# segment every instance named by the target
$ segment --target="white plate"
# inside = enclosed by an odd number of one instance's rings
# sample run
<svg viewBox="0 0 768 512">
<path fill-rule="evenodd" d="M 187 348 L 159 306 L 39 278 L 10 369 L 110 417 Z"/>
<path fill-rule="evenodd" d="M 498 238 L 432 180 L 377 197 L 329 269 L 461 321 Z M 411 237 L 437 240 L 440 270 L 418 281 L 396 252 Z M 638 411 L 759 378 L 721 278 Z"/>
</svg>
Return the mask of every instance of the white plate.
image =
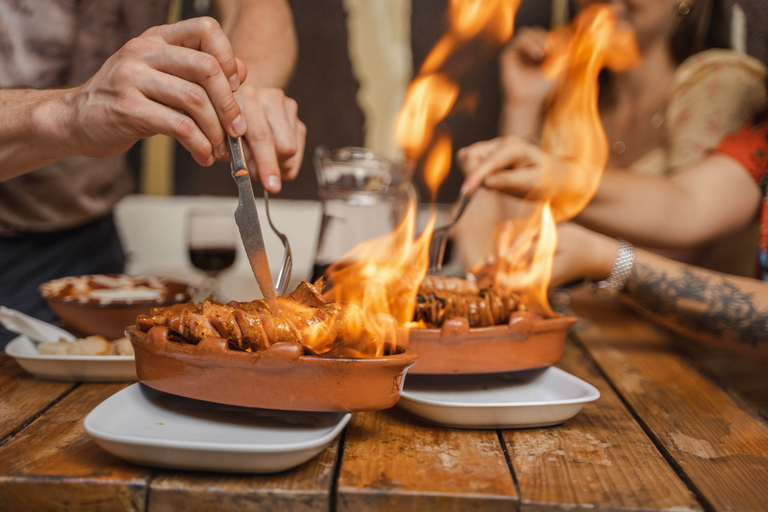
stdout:
<svg viewBox="0 0 768 512">
<path fill-rule="evenodd" d="M 571 374 L 554 367 L 542 370 L 482 375 L 407 375 L 398 405 L 415 415 L 439 425 L 460 428 L 525 428 L 555 425 L 561 423 L 577 414 L 584 404 L 599 399 L 600 393 L 596 388 Z"/>
<path fill-rule="evenodd" d="M 245 408 L 205 402 L 167 394 L 138 383 L 127 387 L 101 403 L 85 418 L 84 425 L 86 430 L 102 448 L 116 456 L 134 463 L 165 468 L 233 472 L 264 473 L 282 471 L 298 465 L 312 458 L 328 446 L 339 434 L 351 418 L 350 413 L 314 413 Z"/>
<path fill-rule="evenodd" d="M 40 354 L 35 343 L 26 336 L 21 335 L 10 342 L 5 349 L 7 354 L 15 359 L 22 368 L 36 377 L 53 380 L 80 381 L 133 381 L 137 379 L 134 356 L 130 355 L 46 355 Z"/>
</svg>

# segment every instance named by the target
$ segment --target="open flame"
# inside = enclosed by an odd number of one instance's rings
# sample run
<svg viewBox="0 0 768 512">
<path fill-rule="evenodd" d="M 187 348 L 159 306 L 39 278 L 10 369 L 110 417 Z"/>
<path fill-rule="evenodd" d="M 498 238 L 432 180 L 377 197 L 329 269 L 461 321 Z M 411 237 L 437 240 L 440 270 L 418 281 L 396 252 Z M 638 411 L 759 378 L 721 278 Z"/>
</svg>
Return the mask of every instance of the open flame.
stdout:
<svg viewBox="0 0 768 512">
<path fill-rule="evenodd" d="M 477 270 L 496 286 L 518 291 L 530 308 L 547 314 L 551 313 L 546 292 L 550 282 L 552 262 L 557 244 L 556 223 L 573 218 L 587 205 L 597 190 L 608 156 L 608 145 L 597 107 L 599 73 L 605 66 L 618 71 L 635 64 L 639 56 L 632 33 L 618 30 L 615 11 L 608 5 L 593 5 L 582 11 L 570 26 L 550 32 L 547 43 L 555 50 L 545 59 L 544 70 L 551 76 L 559 77 L 551 103 L 544 118 L 541 143 L 542 149 L 555 157 L 543 170 L 541 181 L 521 206 L 522 218 L 507 222 L 498 227 L 494 243 L 493 262 L 488 268 Z"/>
<path fill-rule="evenodd" d="M 450 138 L 444 134 L 436 134 L 436 127 L 451 112 L 459 97 L 459 85 L 447 69 L 449 57 L 463 44 L 481 34 L 499 46 L 512 36 L 514 16 L 519 0 L 452 0 L 449 13 L 451 26 L 432 51 L 406 92 L 406 99 L 396 122 L 396 139 L 411 166 L 424 157 L 425 180 L 431 190 L 433 201 L 440 185 L 450 170 L 453 149 Z M 333 301 L 343 301 L 358 306 L 363 313 L 359 328 L 372 330 L 377 340 L 377 354 L 383 353 L 397 338 L 397 326 L 407 326 L 413 318 L 418 289 L 426 274 L 429 262 L 429 245 L 435 222 L 435 212 L 421 235 L 415 239 L 417 203 L 412 196 L 405 216 L 392 233 L 360 244 L 329 268 L 325 273 L 328 283 L 324 297 Z"/>
<path fill-rule="evenodd" d="M 586 205 L 596 191 L 607 157 L 607 143 L 597 110 L 598 74 L 604 66 L 628 61 L 636 52 L 631 34 L 618 38 L 615 14 L 609 6 L 594 6 L 583 11 L 571 26 L 550 33 L 550 41 L 556 50 L 544 65 L 548 71 L 561 77 L 543 125 L 542 147 L 565 164 L 545 171 L 542 182 L 535 195 L 525 201 L 524 215 L 500 226 L 497 231 L 494 264 L 483 269 L 494 286 L 519 292 L 528 306 L 543 313 L 550 313 L 546 295 L 557 239 L 556 222 L 574 217 Z M 499 46 L 512 36 L 514 16 L 520 0 L 452 0 L 450 8 L 451 28 L 437 44 L 408 88 L 404 104 L 396 122 L 397 141 L 411 165 L 423 159 L 426 182 L 434 198 L 450 167 L 453 148 L 449 137 L 439 131 L 438 126 L 460 100 L 460 90 L 453 71 L 463 68 L 450 59 L 466 42 L 481 35 Z M 324 295 L 326 299 L 354 304 L 360 311 L 353 323 L 357 332 L 368 331 L 377 339 L 376 356 L 384 353 L 396 343 L 398 326 L 407 326 L 413 317 L 417 291 L 427 272 L 429 244 L 435 221 L 434 215 L 421 235 L 415 239 L 416 201 L 412 197 L 406 215 L 392 233 L 360 244 L 327 270 L 328 286 Z"/>
</svg>

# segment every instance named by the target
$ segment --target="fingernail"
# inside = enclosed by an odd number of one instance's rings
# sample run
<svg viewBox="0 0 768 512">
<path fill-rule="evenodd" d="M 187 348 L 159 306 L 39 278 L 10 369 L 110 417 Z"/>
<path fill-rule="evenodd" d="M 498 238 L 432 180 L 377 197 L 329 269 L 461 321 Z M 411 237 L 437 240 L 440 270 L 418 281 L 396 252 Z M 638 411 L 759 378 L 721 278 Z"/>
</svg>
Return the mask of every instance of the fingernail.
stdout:
<svg viewBox="0 0 768 512">
<path fill-rule="evenodd" d="M 239 88 L 240 82 L 239 78 L 237 73 L 236 73 L 231 76 L 230 75 L 229 81 L 231 88 L 233 92 L 237 90 Z"/>
<path fill-rule="evenodd" d="M 235 133 L 235 136 L 241 136 L 245 133 L 247 126 L 242 116 L 238 115 L 234 120 L 232 124 L 232 128 Z"/>
<path fill-rule="evenodd" d="M 279 192 L 281 188 L 281 183 L 280 179 L 276 176 L 272 175 L 267 178 L 267 184 L 269 189 L 274 192 Z"/>
<path fill-rule="evenodd" d="M 222 143 L 217 149 L 217 156 L 221 157 L 225 157 L 227 154 L 227 149 L 226 144 Z"/>
</svg>

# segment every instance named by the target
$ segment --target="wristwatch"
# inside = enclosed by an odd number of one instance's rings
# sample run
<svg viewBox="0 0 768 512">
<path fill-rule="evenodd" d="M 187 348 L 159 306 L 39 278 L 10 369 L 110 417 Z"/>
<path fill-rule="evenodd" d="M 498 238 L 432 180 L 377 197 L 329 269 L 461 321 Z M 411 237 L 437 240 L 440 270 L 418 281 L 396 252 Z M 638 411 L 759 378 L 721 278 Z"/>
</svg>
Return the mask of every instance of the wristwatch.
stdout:
<svg viewBox="0 0 768 512">
<path fill-rule="evenodd" d="M 599 281 L 592 285 L 594 291 L 599 292 L 605 295 L 615 295 L 623 289 L 629 276 L 633 266 L 635 258 L 635 250 L 632 244 L 622 239 L 618 239 L 620 244 L 617 253 L 613 266 L 609 274 L 605 280 Z"/>
</svg>

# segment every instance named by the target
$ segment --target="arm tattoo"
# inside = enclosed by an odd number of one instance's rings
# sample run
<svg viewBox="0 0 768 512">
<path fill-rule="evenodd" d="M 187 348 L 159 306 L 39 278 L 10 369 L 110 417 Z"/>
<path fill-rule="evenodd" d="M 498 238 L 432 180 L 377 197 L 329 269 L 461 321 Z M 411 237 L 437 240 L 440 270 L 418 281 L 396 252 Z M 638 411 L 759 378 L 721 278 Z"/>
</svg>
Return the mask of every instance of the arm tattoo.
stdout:
<svg viewBox="0 0 768 512">
<path fill-rule="evenodd" d="M 623 293 L 640 307 L 653 315 L 672 322 L 686 329 L 716 336 L 725 341 L 730 340 L 754 346 L 768 341 L 768 311 L 760 310 L 754 300 L 754 294 L 745 292 L 725 277 L 703 276 L 685 266 L 681 274 L 655 270 L 647 264 L 639 264 L 636 261 Z"/>
</svg>

